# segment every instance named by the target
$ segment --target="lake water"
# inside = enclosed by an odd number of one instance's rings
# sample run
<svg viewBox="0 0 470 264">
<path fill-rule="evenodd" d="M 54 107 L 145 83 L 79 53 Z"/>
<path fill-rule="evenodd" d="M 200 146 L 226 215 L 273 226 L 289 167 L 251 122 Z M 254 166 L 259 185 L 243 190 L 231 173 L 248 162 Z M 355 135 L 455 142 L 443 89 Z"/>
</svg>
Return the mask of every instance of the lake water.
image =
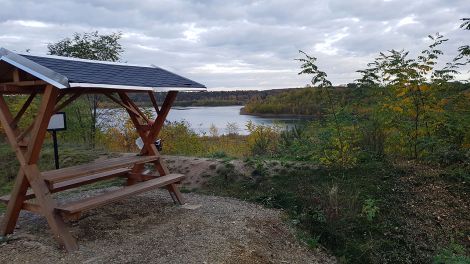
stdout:
<svg viewBox="0 0 470 264">
<path fill-rule="evenodd" d="M 174 107 L 171 109 L 167 118 L 168 121 L 186 121 L 195 132 L 201 135 L 209 134 L 209 128 L 213 125 L 218 128 L 219 134 L 223 134 L 227 132 L 226 129 L 228 123 L 236 124 L 239 134 L 247 134 L 246 124 L 250 121 L 256 124 L 271 125 L 277 125 L 286 128 L 302 121 L 300 119 L 290 118 L 269 118 L 239 114 L 242 106 L 219 106 L 217 107 Z M 122 109 L 109 109 L 101 111 L 105 115 L 114 115 L 123 116 L 128 114 Z M 150 107 L 148 110 L 152 110 Z"/>
</svg>

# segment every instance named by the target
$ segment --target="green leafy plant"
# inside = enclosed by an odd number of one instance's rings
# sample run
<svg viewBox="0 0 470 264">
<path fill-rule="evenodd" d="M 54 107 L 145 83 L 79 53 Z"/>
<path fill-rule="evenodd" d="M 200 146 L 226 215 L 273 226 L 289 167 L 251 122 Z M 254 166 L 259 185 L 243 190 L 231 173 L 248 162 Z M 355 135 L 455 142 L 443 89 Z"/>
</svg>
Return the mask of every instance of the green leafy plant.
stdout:
<svg viewBox="0 0 470 264">
<path fill-rule="evenodd" d="M 465 255 L 465 248 L 461 245 L 454 242 L 456 241 L 451 241 L 451 243 L 446 247 L 439 250 L 438 254 L 434 257 L 433 262 L 435 264 L 466 264 L 470 263 L 470 257 Z"/>
<path fill-rule="evenodd" d="M 377 205 L 377 201 L 374 199 L 373 199 L 370 198 L 365 200 L 363 205 L 362 208 L 362 214 L 366 217 L 368 221 L 373 221 L 373 219 L 377 216 L 379 212 L 379 208 Z"/>
</svg>

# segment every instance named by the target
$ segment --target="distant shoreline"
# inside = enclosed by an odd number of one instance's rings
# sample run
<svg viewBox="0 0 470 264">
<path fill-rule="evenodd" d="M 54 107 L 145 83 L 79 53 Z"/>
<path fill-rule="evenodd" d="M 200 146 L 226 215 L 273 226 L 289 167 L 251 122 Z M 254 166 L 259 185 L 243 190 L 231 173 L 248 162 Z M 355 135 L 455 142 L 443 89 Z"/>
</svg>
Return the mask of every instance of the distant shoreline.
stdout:
<svg viewBox="0 0 470 264">
<path fill-rule="evenodd" d="M 313 115 L 306 115 L 286 114 L 282 114 L 262 113 L 249 113 L 244 110 L 244 108 L 243 106 L 240 110 L 240 115 L 245 115 L 256 116 L 266 118 L 284 118 L 299 119 L 303 119 L 308 120 L 313 119 L 316 117 Z"/>
</svg>

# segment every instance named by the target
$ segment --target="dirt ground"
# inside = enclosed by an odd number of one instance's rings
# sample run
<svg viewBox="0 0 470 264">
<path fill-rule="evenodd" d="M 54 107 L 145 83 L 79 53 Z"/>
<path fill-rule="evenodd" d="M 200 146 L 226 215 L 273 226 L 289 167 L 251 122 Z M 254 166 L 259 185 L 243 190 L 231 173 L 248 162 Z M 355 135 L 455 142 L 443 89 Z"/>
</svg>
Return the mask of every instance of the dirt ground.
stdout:
<svg viewBox="0 0 470 264">
<path fill-rule="evenodd" d="M 57 243 L 50 234 L 46 222 L 42 217 L 26 212 L 21 214 L 18 228 L 12 236 L 8 237 L 8 241 L 0 245 L 0 263 L 238 263 L 336 263 L 335 259 L 327 254 L 321 249 L 309 249 L 296 238 L 293 231 L 286 223 L 285 217 L 282 211 L 270 209 L 233 199 L 193 194 L 184 194 L 188 204 L 184 206 L 175 205 L 166 191 L 157 190 L 115 203 L 87 213 L 77 222 L 69 223 L 72 233 L 78 239 L 80 251 L 67 255 L 64 250 L 58 249 Z M 91 190 L 79 195 L 87 195 L 102 192 L 107 190 Z"/>
<path fill-rule="evenodd" d="M 209 181 L 211 177 L 218 175 L 225 175 L 228 173 L 236 173 L 236 175 L 231 175 L 231 177 L 246 177 L 251 178 L 254 170 L 255 170 L 254 166 L 249 164 L 249 163 L 239 159 L 228 160 L 218 159 L 202 158 L 179 156 L 173 156 L 165 155 L 163 157 L 167 164 L 171 172 L 184 174 L 186 177 L 182 184 L 183 188 L 190 190 L 201 188 Z M 269 174 L 277 173 L 285 168 L 280 162 L 272 161 L 266 161 L 265 164 Z M 305 169 L 313 168 L 313 166 L 307 163 L 297 162 L 288 162 L 287 166 L 299 166 Z"/>
</svg>

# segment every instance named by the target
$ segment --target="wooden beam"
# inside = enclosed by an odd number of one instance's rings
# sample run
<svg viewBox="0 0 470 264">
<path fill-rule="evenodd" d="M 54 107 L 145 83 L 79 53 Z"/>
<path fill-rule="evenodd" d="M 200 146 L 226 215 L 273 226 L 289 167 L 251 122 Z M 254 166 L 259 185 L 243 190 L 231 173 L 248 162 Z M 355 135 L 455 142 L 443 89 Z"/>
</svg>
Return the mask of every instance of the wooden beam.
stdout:
<svg viewBox="0 0 470 264">
<path fill-rule="evenodd" d="M 53 114 L 54 114 L 61 110 L 68 105 L 77 99 L 81 94 L 82 93 L 77 93 L 71 96 L 61 104 L 54 109 Z M 17 138 L 18 143 L 20 141 L 21 141 L 30 133 L 34 126 L 34 122 L 28 126 Z"/>
<path fill-rule="evenodd" d="M 48 85 L 44 93 L 33 128 L 26 157 L 27 165 L 22 165 L 21 167 L 33 191 L 39 206 L 40 206 L 42 215 L 45 217 L 56 239 L 70 252 L 78 249 L 77 242 L 69 232 L 60 214 L 55 210 L 56 204 L 52 197 L 48 187 L 46 183 L 42 177 L 37 165 L 40 155 L 40 151 L 44 141 L 48 124 L 53 113 L 56 102 L 58 96 L 59 90 L 51 85 Z"/>
<path fill-rule="evenodd" d="M 53 199 L 46 184 L 42 178 L 38 169 L 37 165 L 28 165 L 23 168 L 30 184 L 30 185 L 34 192 L 36 200 L 37 200 L 40 207 L 41 213 L 46 219 L 51 230 L 54 235 L 55 239 L 65 247 L 68 252 L 78 250 L 78 245 L 75 239 L 71 234 L 65 224 L 64 220 L 59 212 L 55 209 L 57 205 Z"/>
<path fill-rule="evenodd" d="M 125 108 L 126 110 L 131 111 L 137 115 L 139 115 L 139 113 L 132 108 L 128 106 L 110 94 L 103 94 L 114 102 Z"/>
<path fill-rule="evenodd" d="M 14 187 L 11 193 L 12 198 L 9 202 L 0 227 L 0 235 L 11 234 L 15 227 L 23 203 L 25 199 L 24 197 L 27 191 L 29 184 L 25 176 L 24 171 L 20 168 L 16 178 Z M 14 120 L 2 94 L 0 97 L 0 121 L 7 136 L 7 138 L 11 146 L 14 151 L 21 166 L 26 165 L 27 161 L 16 141 L 16 136 L 17 132 L 9 124 Z"/>
<path fill-rule="evenodd" d="M 10 194 L 11 198 L 7 206 L 7 208 L 2 220 L 0 227 L 0 235 L 3 236 L 13 233 L 19 216 L 19 214 L 22 208 L 29 185 L 25 175 L 21 167 L 16 177 L 14 186 Z"/>
<path fill-rule="evenodd" d="M 158 151 L 153 143 L 155 139 L 158 135 L 175 100 L 178 92 L 176 91 L 170 91 L 167 95 L 160 111 L 156 119 L 149 132 L 143 131 L 141 127 L 139 127 L 139 123 L 136 116 L 131 112 L 128 112 L 139 134 L 144 142 L 144 146 L 141 151 L 141 155 L 151 155 L 158 156 L 160 155 Z M 176 185 L 173 183 L 166 187 L 170 194 L 173 200 L 181 205 L 185 203 L 185 202 L 179 190 Z M 169 175 L 170 173 L 168 168 L 162 159 L 159 159 L 153 162 L 154 166 L 161 176 Z M 127 183 L 129 185 L 133 185 L 139 180 L 144 180 L 144 177 L 129 177 Z M 131 176 L 140 173 L 144 168 L 139 166 L 134 166 L 132 171 Z M 123 93 L 122 97 L 127 96 Z"/>
<path fill-rule="evenodd" d="M 4 95 L 0 96 L 0 120 L 2 123 L 4 131 L 14 151 L 17 146 L 16 135 L 17 137 L 18 131 L 18 130 L 12 127 L 11 124 L 13 122 L 13 118 L 10 110 L 3 96 Z"/>
<path fill-rule="evenodd" d="M 37 160 L 38 160 L 40 151 L 44 140 L 50 118 L 54 112 L 54 108 L 57 96 L 58 96 L 58 89 L 52 86 L 53 85 L 48 85 L 43 96 L 41 104 L 39 108 L 38 115 L 34 123 L 34 127 L 31 133 L 30 145 L 28 149 L 27 156 L 29 160 L 27 164 L 36 164 Z"/>
<path fill-rule="evenodd" d="M 64 101 L 64 102 L 54 109 L 53 114 L 54 114 L 61 110 L 74 101 L 83 94 L 79 92 L 77 92 Z"/>
<path fill-rule="evenodd" d="M 178 91 L 172 91 L 168 92 L 164 102 L 160 110 L 160 114 L 158 115 L 156 120 L 149 133 L 149 136 L 150 140 L 155 140 L 155 138 L 159 133 L 163 126 L 167 116 L 175 100 L 178 93 Z M 149 144 L 149 142 L 146 143 Z"/>
<path fill-rule="evenodd" d="M 140 117 L 145 120 L 145 121 L 148 125 L 150 122 L 149 118 L 142 112 L 139 108 L 130 98 L 126 93 L 123 93 L 123 95 L 125 98 L 124 102 L 128 104 L 128 106 L 132 107 L 132 108 L 138 112 L 139 117 Z"/>
<path fill-rule="evenodd" d="M 44 81 L 40 80 L 34 80 L 30 81 L 20 81 L 8 82 L 0 83 L 0 84 L 5 85 L 25 86 L 32 86 L 47 85 L 48 83 Z"/>
<path fill-rule="evenodd" d="M 56 104 L 57 106 L 60 102 L 67 94 L 63 92 L 60 92 L 59 95 L 56 100 Z"/>
<path fill-rule="evenodd" d="M 32 93 L 28 98 L 25 103 L 24 103 L 22 107 L 17 114 L 11 124 L 12 126 L 12 127 L 16 128 L 19 121 L 23 115 L 30 105 L 33 100 L 37 94 L 38 93 Z"/>
<path fill-rule="evenodd" d="M 153 106 L 156 111 L 157 115 L 160 114 L 160 109 L 159 109 L 157 101 L 153 92 L 149 91 L 148 94 L 152 103 Z"/>
<path fill-rule="evenodd" d="M 15 83 L 19 83 L 20 81 L 19 71 L 16 67 L 13 72 L 13 82 Z"/>
<path fill-rule="evenodd" d="M 8 84 L 0 84 L 0 94 L 24 94 L 39 93 L 43 93 L 44 89 L 44 87 L 30 86 L 19 86 Z"/>
</svg>

